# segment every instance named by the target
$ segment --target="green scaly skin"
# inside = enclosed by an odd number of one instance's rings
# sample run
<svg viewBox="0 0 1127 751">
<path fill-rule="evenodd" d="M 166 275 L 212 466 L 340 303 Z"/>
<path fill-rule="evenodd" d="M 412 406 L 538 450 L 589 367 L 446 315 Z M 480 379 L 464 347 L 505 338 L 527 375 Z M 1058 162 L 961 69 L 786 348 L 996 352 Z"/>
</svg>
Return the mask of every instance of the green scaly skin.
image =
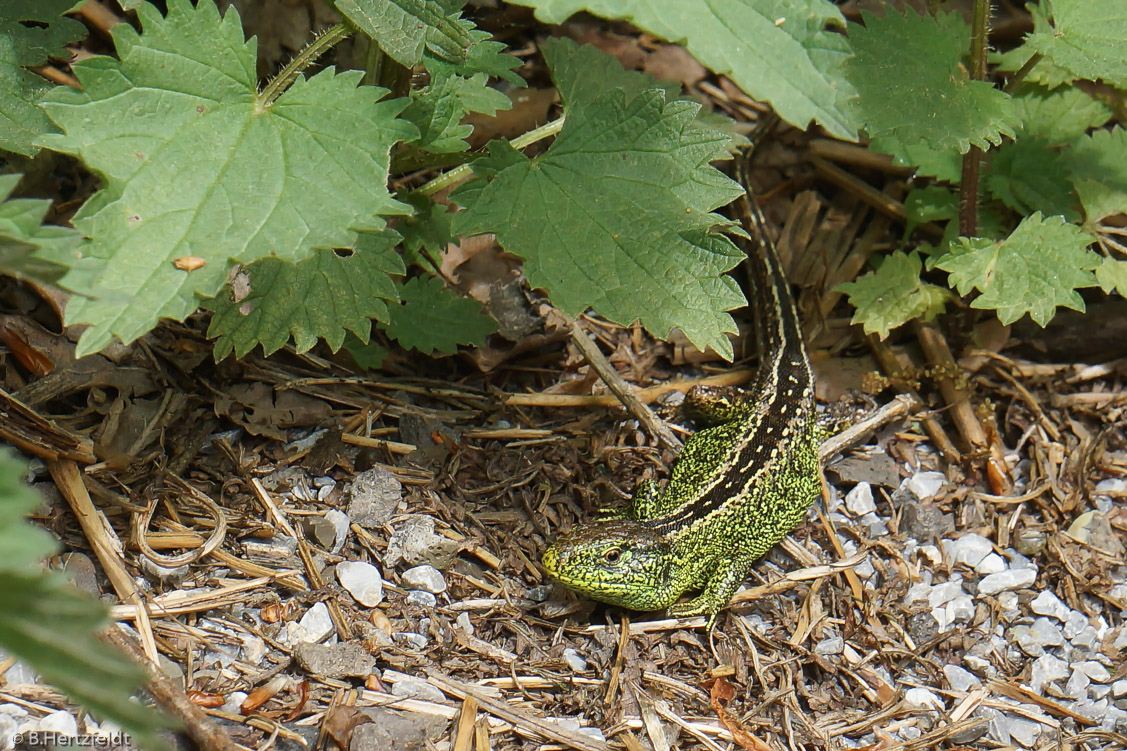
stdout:
<svg viewBox="0 0 1127 751">
<path fill-rule="evenodd" d="M 689 438 L 675 464 L 664 490 L 648 480 L 639 483 L 627 513 L 582 524 L 550 545 L 541 559 L 549 575 L 569 588 L 592 599 L 637 610 L 667 609 L 671 616 L 707 615 L 710 629 L 756 561 L 801 521 L 822 489 L 818 451 L 822 431 L 816 426 L 813 378 L 790 292 L 773 247 L 761 243 L 758 248 L 745 247 L 751 264 L 752 302 L 757 309 L 761 364 L 752 389 L 696 387 L 687 394 L 686 406 L 696 421 L 706 426 Z M 684 593 L 700 591 L 692 600 L 677 602 Z"/>
</svg>

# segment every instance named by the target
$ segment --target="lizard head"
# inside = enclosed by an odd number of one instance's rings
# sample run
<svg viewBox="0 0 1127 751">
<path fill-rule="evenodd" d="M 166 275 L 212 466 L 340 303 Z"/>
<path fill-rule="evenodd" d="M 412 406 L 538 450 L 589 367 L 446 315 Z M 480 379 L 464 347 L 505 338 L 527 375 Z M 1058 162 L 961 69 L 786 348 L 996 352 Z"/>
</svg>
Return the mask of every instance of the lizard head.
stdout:
<svg viewBox="0 0 1127 751">
<path fill-rule="evenodd" d="M 637 610 L 654 610 L 666 607 L 680 594 L 673 585 L 673 553 L 668 543 L 640 522 L 633 520 L 614 520 L 582 525 L 561 537 L 545 551 L 542 561 L 548 575 L 570 589 L 592 599 Z"/>
</svg>

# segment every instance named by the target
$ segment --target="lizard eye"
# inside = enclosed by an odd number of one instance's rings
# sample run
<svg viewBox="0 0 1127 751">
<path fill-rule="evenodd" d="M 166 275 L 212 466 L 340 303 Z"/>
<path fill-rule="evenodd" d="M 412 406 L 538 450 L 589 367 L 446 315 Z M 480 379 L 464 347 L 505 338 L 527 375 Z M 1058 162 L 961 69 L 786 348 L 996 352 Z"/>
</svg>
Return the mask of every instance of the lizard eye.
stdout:
<svg viewBox="0 0 1127 751">
<path fill-rule="evenodd" d="M 604 555 L 606 562 L 610 564 L 614 564 L 618 562 L 621 556 L 621 551 L 617 548 L 610 548 Z"/>
</svg>

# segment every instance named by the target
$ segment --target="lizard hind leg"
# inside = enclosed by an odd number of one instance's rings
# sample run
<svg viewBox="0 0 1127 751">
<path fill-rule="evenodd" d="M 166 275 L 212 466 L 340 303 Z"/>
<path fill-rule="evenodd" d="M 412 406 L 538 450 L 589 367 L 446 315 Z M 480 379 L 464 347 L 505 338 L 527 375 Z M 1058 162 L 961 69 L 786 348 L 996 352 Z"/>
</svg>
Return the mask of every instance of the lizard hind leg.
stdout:
<svg viewBox="0 0 1127 751">
<path fill-rule="evenodd" d="M 742 418 L 754 405 L 755 400 L 752 392 L 733 386 L 714 386 L 698 385 L 690 389 L 684 401 L 684 409 L 687 416 L 697 425 L 710 426 L 730 422 Z"/>
</svg>

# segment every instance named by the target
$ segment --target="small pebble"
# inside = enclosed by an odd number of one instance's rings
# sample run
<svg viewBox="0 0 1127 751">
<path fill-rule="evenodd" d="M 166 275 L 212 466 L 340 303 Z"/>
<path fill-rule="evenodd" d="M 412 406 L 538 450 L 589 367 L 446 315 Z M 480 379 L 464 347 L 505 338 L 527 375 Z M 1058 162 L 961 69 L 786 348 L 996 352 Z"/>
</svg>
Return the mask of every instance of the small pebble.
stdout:
<svg viewBox="0 0 1127 751">
<path fill-rule="evenodd" d="M 299 627 L 296 641 L 319 642 L 333 633 L 335 627 L 331 619 L 327 606 L 322 602 L 318 602 L 308 609 L 297 624 Z"/>
<path fill-rule="evenodd" d="M 1075 703 L 1072 707 L 1073 711 L 1086 717 L 1097 723 L 1101 723 L 1109 709 L 1110 705 L 1107 699 L 1095 701 L 1089 699 L 1085 699 Z"/>
<path fill-rule="evenodd" d="M 455 621 L 458 627 L 462 629 L 463 632 L 471 636 L 475 633 L 474 627 L 468 613 L 462 612 L 457 617 Z"/>
<path fill-rule="evenodd" d="M 378 569 L 370 563 L 359 561 L 344 561 L 336 565 L 336 576 L 342 587 L 348 591 L 358 603 L 366 607 L 375 607 L 381 603 L 384 595 L 383 580 Z"/>
<path fill-rule="evenodd" d="M 440 594 L 446 591 L 447 586 L 443 576 L 439 570 L 429 565 L 421 565 L 409 569 L 403 572 L 401 580 L 405 588 L 412 589 L 420 589 L 433 594 Z"/>
<path fill-rule="evenodd" d="M 587 668 L 587 660 L 573 648 L 566 648 L 563 653 L 563 660 L 573 672 L 584 672 Z"/>
<path fill-rule="evenodd" d="M 953 665 L 945 665 L 943 669 L 944 674 L 952 689 L 956 691 L 965 692 L 977 685 L 981 683 L 979 678 L 967 670 L 959 666 Z"/>
<path fill-rule="evenodd" d="M 1013 717 L 1007 718 L 1008 730 L 1010 737 L 1019 744 L 1028 748 L 1031 748 L 1035 746 L 1042 730 L 1042 725 L 1036 721 Z"/>
<path fill-rule="evenodd" d="M 930 590 L 927 597 L 929 605 L 933 608 L 938 607 L 964 594 L 961 578 L 958 578 L 951 581 L 936 585 Z"/>
<path fill-rule="evenodd" d="M 1090 660 L 1084 662 L 1079 665 L 1079 669 L 1083 671 L 1092 681 L 1100 683 L 1107 683 L 1111 681 L 1112 675 L 1108 669 L 1100 663 L 1095 661 Z"/>
<path fill-rule="evenodd" d="M 410 590 L 407 594 L 406 601 L 410 604 L 419 606 L 429 610 L 435 608 L 437 604 L 437 599 L 435 595 L 429 592 L 421 590 Z"/>
<path fill-rule="evenodd" d="M 225 702 L 220 709 L 231 714 L 241 715 L 241 706 L 248 696 L 247 692 L 238 691 L 227 694 Z"/>
<path fill-rule="evenodd" d="M 1117 699 L 1127 696 L 1127 679 L 1120 679 L 1111 684 L 1112 696 Z"/>
<path fill-rule="evenodd" d="M 1071 611 L 1064 622 L 1063 631 L 1064 637 L 1070 640 L 1074 638 L 1089 626 L 1088 619 L 1084 614 L 1077 611 Z"/>
<path fill-rule="evenodd" d="M 351 521 L 346 514 L 336 509 L 331 509 L 325 513 L 324 519 L 332 525 L 334 530 L 334 540 L 333 545 L 330 551 L 335 554 L 339 552 L 347 541 Z"/>
<path fill-rule="evenodd" d="M 1050 590 L 1044 590 L 1035 598 L 1030 603 L 1030 608 L 1034 614 L 1050 617 L 1062 622 L 1066 620 L 1072 611 Z"/>
<path fill-rule="evenodd" d="M 414 632 L 396 632 L 393 636 L 394 641 L 404 643 L 413 648 L 419 650 L 426 648 L 428 641 L 427 637 L 422 634 Z"/>
<path fill-rule="evenodd" d="M 951 564 L 962 564 L 972 568 L 978 565 L 985 557 L 993 552 L 993 545 L 988 539 L 976 533 L 968 533 L 955 540 L 943 540 L 942 544 L 944 551 L 951 560 Z"/>
<path fill-rule="evenodd" d="M 1024 569 L 1012 569 L 984 577 L 979 583 L 979 593 L 986 595 L 994 595 L 1001 592 L 1029 587 L 1036 581 L 1037 573 L 1035 569 L 1022 568 Z"/>
<path fill-rule="evenodd" d="M 1097 630 L 1093 626 L 1088 626 L 1070 640 L 1073 646 L 1079 649 L 1089 650 L 1093 648 L 1099 641 Z"/>
<path fill-rule="evenodd" d="M 906 691 L 904 696 L 905 700 L 909 706 L 920 709 L 934 709 L 942 711 L 945 707 L 943 701 L 934 693 L 928 689 L 920 687 L 915 687 Z"/>
<path fill-rule="evenodd" d="M 441 690 L 427 682 L 413 677 L 404 677 L 391 685 L 391 693 L 396 696 L 407 698 L 412 698 L 441 703 L 445 703 L 445 696 Z"/>
<path fill-rule="evenodd" d="M 1090 678 L 1083 670 L 1076 668 L 1067 682 L 1064 688 L 1064 692 L 1066 696 L 1075 700 L 1085 699 L 1088 695 L 1088 688 L 1091 682 Z"/>
<path fill-rule="evenodd" d="M 919 500 L 927 500 L 935 496 L 946 482 L 946 478 L 943 473 L 934 471 L 917 472 L 913 477 L 904 481 L 903 486 L 910 491 Z"/>
<path fill-rule="evenodd" d="M 1000 573 L 1006 570 L 1006 563 L 1004 559 L 996 553 L 991 553 L 986 556 L 977 564 L 974 567 L 975 572 L 983 576 Z"/>
<path fill-rule="evenodd" d="M 77 721 L 74 715 L 64 710 L 60 710 L 49 714 L 40 719 L 38 725 L 38 730 L 42 732 L 51 732 L 70 737 L 76 737 L 78 733 Z"/>
<path fill-rule="evenodd" d="M 846 508 L 853 517 L 860 517 L 876 511 L 876 506 L 874 502 L 871 487 L 868 482 L 861 482 L 854 487 L 845 497 L 844 502 Z"/>
<path fill-rule="evenodd" d="M 1042 693 L 1046 684 L 1066 679 L 1070 676 L 1070 671 L 1067 663 L 1051 655 L 1046 654 L 1039 657 L 1033 663 L 1031 675 L 1031 688 L 1034 693 Z"/>
<path fill-rule="evenodd" d="M 830 656 L 844 653 L 844 639 L 840 636 L 834 636 L 818 642 L 815 646 L 814 650 L 816 654 L 824 656 Z"/>
</svg>

